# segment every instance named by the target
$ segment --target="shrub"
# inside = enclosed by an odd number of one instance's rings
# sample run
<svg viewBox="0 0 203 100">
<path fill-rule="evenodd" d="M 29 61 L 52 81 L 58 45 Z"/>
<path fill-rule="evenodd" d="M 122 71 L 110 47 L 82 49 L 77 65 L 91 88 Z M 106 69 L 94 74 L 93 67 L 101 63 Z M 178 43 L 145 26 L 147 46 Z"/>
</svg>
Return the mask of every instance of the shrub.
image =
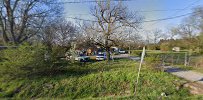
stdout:
<svg viewBox="0 0 203 100">
<path fill-rule="evenodd" d="M 147 47 L 148 50 L 160 50 L 160 46 L 156 44 L 149 44 Z"/>
<path fill-rule="evenodd" d="M 0 62 L 0 75 L 4 75 L 4 77 L 7 76 L 11 77 L 15 77 L 24 76 L 32 73 L 37 71 L 45 69 L 47 66 L 46 67 L 46 62 L 44 58 L 45 50 L 44 46 L 31 46 L 27 44 L 22 44 L 24 45 L 21 45 L 17 48 L 9 48 L 2 51 L 4 61 Z"/>
<path fill-rule="evenodd" d="M 3 59 L 3 54 L 4 53 L 0 52 L 0 63 Z"/>
<path fill-rule="evenodd" d="M 147 65 L 148 66 L 153 69 L 156 70 L 160 71 L 161 69 L 162 71 L 161 66 L 161 59 L 158 57 L 147 57 L 146 56 L 145 61 Z"/>
<path fill-rule="evenodd" d="M 65 58 L 65 53 L 71 48 L 69 47 L 55 46 L 53 46 L 52 49 L 51 56 L 52 60 L 57 61 L 61 59 L 59 58 Z"/>
<path fill-rule="evenodd" d="M 190 60 L 190 65 L 197 67 L 198 67 L 202 68 L 203 66 L 203 57 L 199 56 L 201 57 L 191 57 Z"/>
<path fill-rule="evenodd" d="M 172 47 L 171 47 L 169 43 L 163 43 L 160 45 L 160 49 L 163 51 L 170 51 Z"/>
<path fill-rule="evenodd" d="M 130 51 L 132 56 L 141 56 L 142 50 L 132 50 Z"/>
</svg>

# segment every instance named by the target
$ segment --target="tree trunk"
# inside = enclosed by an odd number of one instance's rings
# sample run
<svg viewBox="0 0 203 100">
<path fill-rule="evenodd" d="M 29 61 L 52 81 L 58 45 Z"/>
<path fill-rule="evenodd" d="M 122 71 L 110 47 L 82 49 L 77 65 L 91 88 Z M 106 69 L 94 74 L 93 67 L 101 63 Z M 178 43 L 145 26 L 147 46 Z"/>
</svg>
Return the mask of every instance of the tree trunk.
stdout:
<svg viewBox="0 0 203 100">
<path fill-rule="evenodd" d="M 105 45 L 106 57 L 107 62 L 109 63 L 110 59 L 110 48 L 108 42 L 108 35 L 106 35 L 105 38 Z"/>
<path fill-rule="evenodd" d="M 108 47 L 106 48 L 106 52 L 107 62 L 111 61 L 110 60 L 110 47 Z"/>
<path fill-rule="evenodd" d="M 9 41 L 9 39 L 7 35 L 5 30 L 2 28 L 3 33 L 2 31 L 2 33 L 4 44 L 8 43 Z M 3 25 L 2 27 L 4 27 Z"/>
</svg>

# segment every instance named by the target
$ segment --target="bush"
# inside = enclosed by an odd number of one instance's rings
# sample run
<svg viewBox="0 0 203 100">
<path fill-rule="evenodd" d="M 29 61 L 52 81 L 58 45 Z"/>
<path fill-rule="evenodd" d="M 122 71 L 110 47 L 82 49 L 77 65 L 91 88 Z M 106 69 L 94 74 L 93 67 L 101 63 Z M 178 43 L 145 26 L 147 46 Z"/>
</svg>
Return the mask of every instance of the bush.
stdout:
<svg viewBox="0 0 203 100">
<path fill-rule="evenodd" d="M 52 49 L 51 56 L 52 60 L 57 61 L 61 59 L 59 58 L 65 58 L 65 53 L 71 48 L 69 47 L 55 46 L 53 46 Z"/>
<path fill-rule="evenodd" d="M 161 43 L 160 48 L 162 51 L 170 51 L 172 47 L 171 47 L 169 43 Z"/>
<path fill-rule="evenodd" d="M 160 50 L 160 46 L 157 44 L 149 44 L 147 47 L 148 50 Z"/>
<path fill-rule="evenodd" d="M 31 46 L 27 44 L 22 44 L 24 45 L 21 45 L 17 48 L 9 48 L 2 51 L 4 61 L 0 62 L 0 75 L 4 75 L 5 78 L 5 76 L 14 77 L 18 77 L 27 75 L 38 71 L 47 68 L 46 63 L 44 56 L 44 55 L 46 51 L 44 46 Z"/>
<path fill-rule="evenodd" d="M 4 53 L 0 52 L 0 62 L 2 62 L 3 58 L 3 54 Z"/>
<path fill-rule="evenodd" d="M 161 69 L 162 71 L 161 66 L 161 59 L 157 57 L 147 57 L 146 56 L 145 61 L 147 65 L 148 66 L 152 69 L 160 71 Z"/>
<path fill-rule="evenodd" d="M 132 50 L 130 51 L 132 56 L 141 56 L 142 50 Z"/>
<path fill-rule="evenodd" d="M 190 65 L 200 68 L 202 68 L 203 66 L 203 57 L 199 56 L 201 57 L 191 57 L 190 60 Z"/>
</svg>

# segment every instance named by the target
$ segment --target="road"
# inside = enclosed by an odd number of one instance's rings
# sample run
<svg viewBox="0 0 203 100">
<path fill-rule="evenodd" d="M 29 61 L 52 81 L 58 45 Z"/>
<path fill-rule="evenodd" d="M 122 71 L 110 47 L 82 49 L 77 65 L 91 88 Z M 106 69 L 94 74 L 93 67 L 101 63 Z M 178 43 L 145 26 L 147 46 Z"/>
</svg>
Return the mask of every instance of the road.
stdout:
<svg viewBox="0 0 203 100">
<path fill-rule="evenodd" d="M 190 81 L 183 86 L 190 88 L 191 95 L 192 94 L 198 94 L 202 95 L 203 93 L 203 75 L 202 73 L 194 72 L 196 71 L 184 70 L 179 69 L 181 68 L 176 68 L 169 66 L 165 66 L 164 69 L 165 67 L 165 71 L 170 73 L 176 76 L 184 79 Z"/>
<path fill-rule="evenodd" d="M 129 54 L 121 54 L 117 55 L 114 55 L 113 58 L 128 58 L 129 56 Z"/>
<path fill-rule="evenodd" d="M 174 68 L 170 66 L 166 66 L 165 68 L 167 73 L 168 72 L 174 75 L 185 79 L 189 81 L 194 82 L 201 83 L 203 86 L 203 74 L 201 73 L 196 72 L 194 71 L 186 70 L 182 70 L 178 68 Z"/>
<path fill-rule="evenodd" d="M 120 54 L 118 55 L 114 55 L 113 58 L 128 58 L 132 60 L 139 61 L 140 59 L 140 57 L 137 57 L 131 56 L 128 54 Z"/>
</svg>

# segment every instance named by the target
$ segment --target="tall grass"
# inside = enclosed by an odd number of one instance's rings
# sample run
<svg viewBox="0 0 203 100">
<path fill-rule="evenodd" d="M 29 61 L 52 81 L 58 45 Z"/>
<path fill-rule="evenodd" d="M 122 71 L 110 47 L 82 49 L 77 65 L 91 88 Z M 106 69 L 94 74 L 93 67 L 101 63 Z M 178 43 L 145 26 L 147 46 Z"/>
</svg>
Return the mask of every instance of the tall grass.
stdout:
<svg viewBox="0 0 203 100">
<path fill-rule="evenodd" d="M 116 61 L 109 64 L 111 65 L 106 65 L 106 62 L 101 62 L 91 63 L 86 65 L 82 67 L 76 64 L 70 65 L 64 70 L 60 73 L 56 74 L 53 76 L 41 76 L 23 79 L 8 80 L 1 77 L 0 82 L 0 97 L 3 98 L 29 99 L 34 99 L 39 98 L 43 99 L 48 98 L 71 99 L 91 99 L 89 98 L 110 99 L 114 98 L 121 99 L 155 99 L 162 98 L 161 94 L 163 93 L 169 96 L 163 98 L 178 98 L 190 96 L 188 90 L 184 88 L 176 88 L 185 82 L 167 73 L 163 72 L 156 72 L 152 70 L 146 66 L 142 68 L 141 72 L 140 83 L 138 84 L 138 88 L 136 97 L 133 96 L 134 89 L 134 85 L 137 73 L 137 63 L 133 61 L 127 60 L 114 60 Z"/>
</svg>

